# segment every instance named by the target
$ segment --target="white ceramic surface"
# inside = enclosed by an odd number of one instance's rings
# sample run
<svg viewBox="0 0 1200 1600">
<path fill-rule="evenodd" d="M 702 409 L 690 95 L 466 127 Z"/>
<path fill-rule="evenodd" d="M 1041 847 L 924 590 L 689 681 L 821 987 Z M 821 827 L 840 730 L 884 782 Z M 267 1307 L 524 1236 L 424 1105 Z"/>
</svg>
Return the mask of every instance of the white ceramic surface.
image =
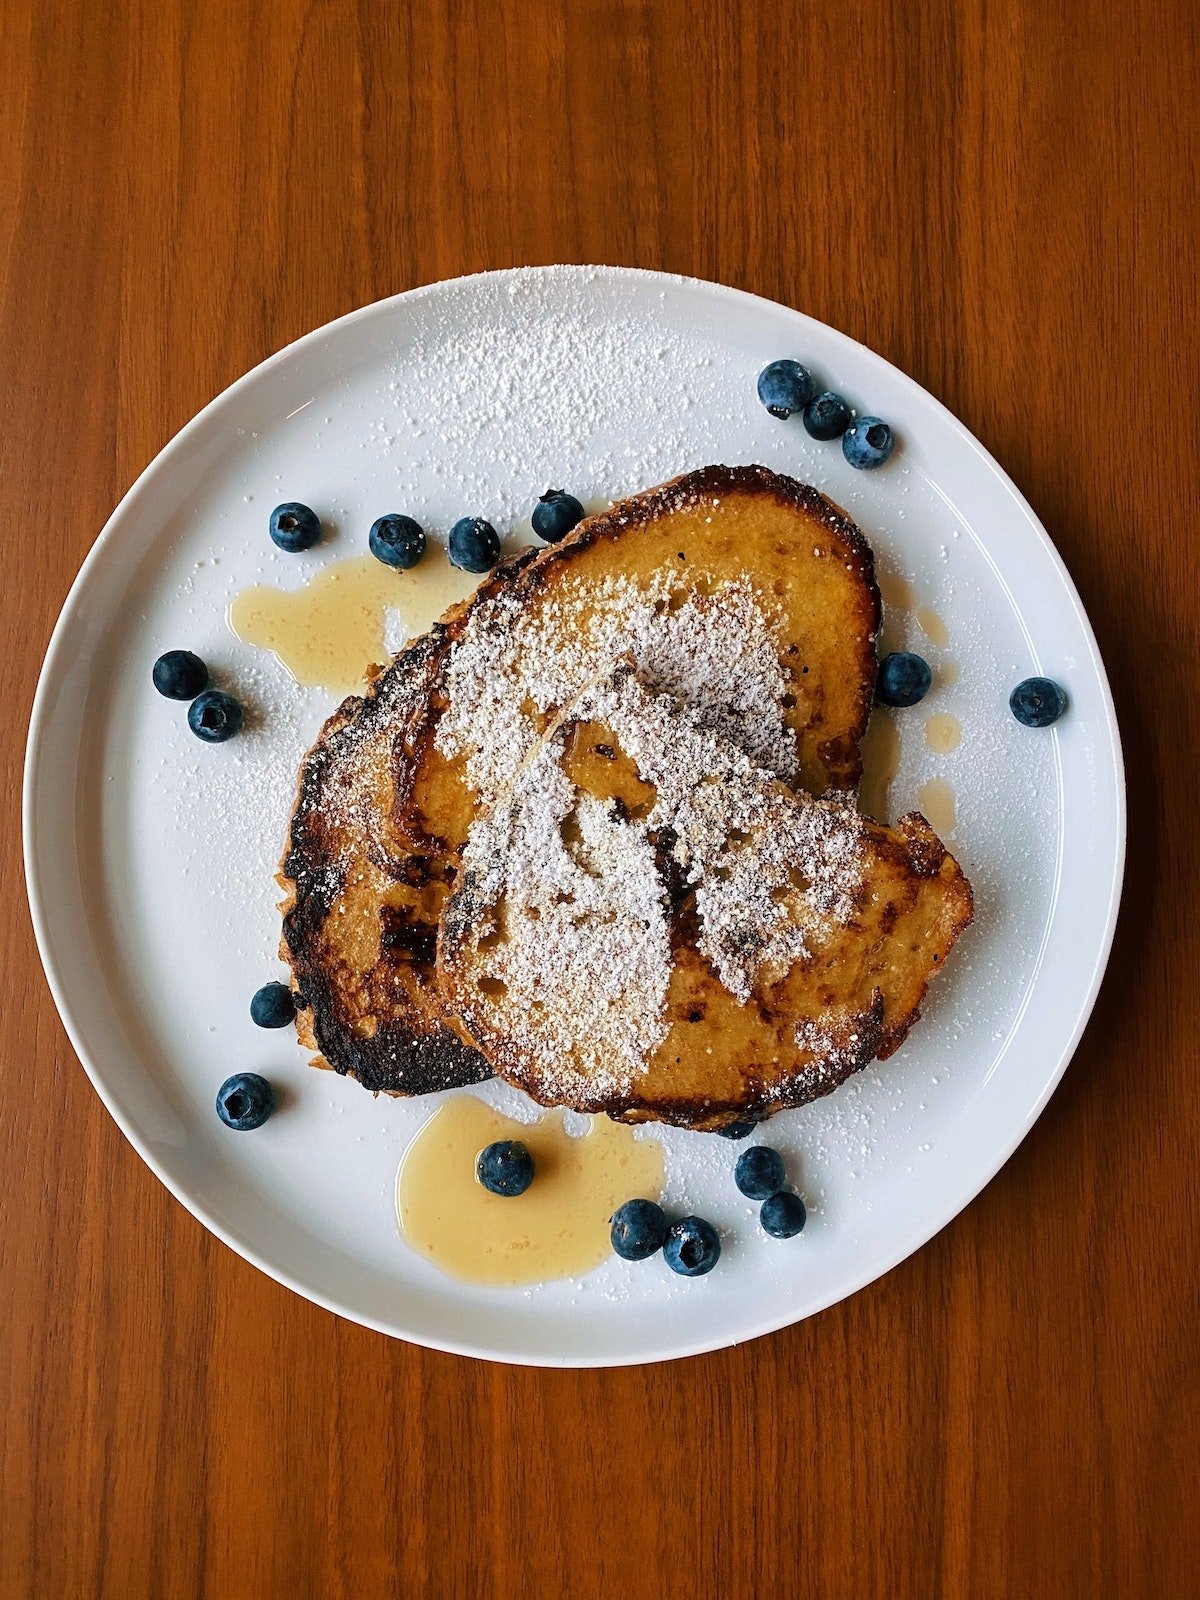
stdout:
<svg viewBox="0 0 1200 1600">
<path fill-rule="evenodd" d="M 942 1228 L 992 1176 L 1028 1131 L 1066 1066 L 1095 998 L 1111 942 L 1124 857 L 1124 790 L 1118 737 L 1103 667 L 1075 589 L 1032 511 L 993 460 L 943 406 L 869 350 L 794 311 L 715 285 L 622 269 L 558 268 L 491 274 L 428 287 L 363 309 L 306 337 L 251 372 L 205 409 L 153 462 L 115 511 L 72 588 L 47 656 L 33 714 L 26 770 L 26 868 L 37 938 L 59 1011 L 97 1091 L 143 1158 L 191 1212 L 247 1259 L 312 1300 L 366 1325 L 440 1348 L 518 1362 L 593 1366 L 663 1359 L 742 1341 L 816 1312 L 878 1277 Z M 670 1202 L 711 1216 L 724 1232 L 724 1257 L 706 1280 L 677 1280 L 662 1265 L 611 1262 L 587 1278 L 520 1291 L 472 1289 L 445 1279 L 398 1238 L 392 1203 L 396 1164 L 430 1104 L 372 1099 L 352 1082 L 310 1070 L 292 1037 L 255 1030 L 246 1013 L 250 992 L 278 972 L 275 868 L 298 760 L 333 701 L 320 691 L 299 691 L 273 659 L 233 640 L 223 619 L 229 598 L 254 580 L 292 587 L 333 558 L 364 549 L 367 525 L 382 511 L 409 511 L 439 535 L 463 512 L 486 514 L 519 540 L 536 495 L 553 482 L 595 505 L 709 461 L 760 461 L 823 487 L 863 525 L 884 572 L 904 575 L 947 623 L 951 643 L 940 653 L 908 621 L 908 640 L 960 676 L 902 719 L 904 752 L 895 798 L 907 810 L 927 777 L 946 775 L 959 796 L 954 847 L 976 887 L 978 912 L 905 1049 L 827 1099 L 770 1125 L 812 1210 L 807 1232 L 788 1244 L 767 1240 L 730 1180 L 734 1148 L 711 1136 L 666 1131 Z M 768 416 L 754 397 L 757 370 L 785 353 L 809 361 L 823 383 L 895 423 L 901 446 L 882 471 L 853 472 L 838 450 Z M 154 694 L 148 669 L 163 648 L 194 648 L 250 703 L 250 727 L 228 746 L 204 747 L 187 732 L 184 709 Z M 253 1136 L 225 1131 L 211 1108 L 218 1082 L 240 1069 L 266 1070 L 284 1089 L 284 1109 Z M 1067 685 L 1071 712 L 1054 731 L 1022 730 L 1006 709 L 1011 684 L 1039 670 Z M 276 553 L 265 535 L 268 510 L 282 498 L 309 502 L 333 529 L 329 543 L 302 557 Z M 933 757 L 921 736 L 926 711 L 955 713 L 966 733 L 953 756 Z M 522 1115 L 520 1097 L 493 1084 L 481 1092 Z"/>
</svg>

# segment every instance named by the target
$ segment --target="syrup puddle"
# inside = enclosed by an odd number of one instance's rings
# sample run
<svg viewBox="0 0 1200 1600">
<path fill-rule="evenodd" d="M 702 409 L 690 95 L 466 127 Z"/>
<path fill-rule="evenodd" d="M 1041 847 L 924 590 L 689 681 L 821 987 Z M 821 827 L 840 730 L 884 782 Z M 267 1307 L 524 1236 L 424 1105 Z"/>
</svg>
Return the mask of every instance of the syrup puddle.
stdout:
<svg viewBox="0 0 1200 1600">
<path fill-rule="evenodd" d="M 901 760 L 901 739 L 898 718 L 912 714 L 906 711 L 890 712 L 876 706 L 862 745 L 863 777 L 859 793 L 859 809 L 879 822 L 892 822 L 891 791 Z M 881 656 L 901 647 L 895 640 L 904 632 L 902 625 L 897 631 L 886 611 L 910 613 L 917 626 L 936 649 L 945 651 L 951 638 L 944 620 L 931 607 L 920 605 L 918 592 L 912 583 L 896 574 L 877 574 L 877 581 L 886 610 L 879 646 Z M 919 791 L 919 808 L 939 836 L 953 832 L 956 818 L 955 790 L 944 778 L 936 777 L 926 782 Z M 924 722 L 925 746 L 936 755 L 948 755 L 958 748 L 964 734 L 960 721 L 948 712 L 934 712 Z M 959 678 L 958 663 L 945 657 L 933 668 L 936 687 L 950 688 Z"/>
<path fill-rule="evenodd" d="M 949 643 L 949 631 L 942 617 L 930 607 L 920 605 L 917 590 L 909 581 L 897 575 L 881 574 L 877 576 L 877 583 L 886 608 L 913 613 L 915 621 L 928 640 L 938 649 L 946 649 Z M 888 644 L 881 652 L 885 653 L 896 646 Z M 885 615 L 885 631 L 888 620 Z"/>
<path fill-rule="evenodd" d="M 342 694 L 361 690 L 366 671 L 385 662 L 390 655 L 385 632 L 387 612 L 397 612 L 403 620 L 406 638 L 424 632 L 448 607 L 473 592 L 480 578 L 451 566 L 442 547 L 431 544 L 420 564 L 406 572 L 390 568 L 370 555 L 337 561 L 322 569 L 303 588 L 287 591 L 263 585 L 250 587 L 232 599 L 227 618 L 231 630 L 243 642 L 271 651 L 299 685 L 323 687 Z"/>
<path fill-rule="evenodd" d="M 952 753 L 961 743 L 962 735 L 962 726 L 958 719 L 951 714 L 942 712 L 930 715 L 926 720 L 924 728 L 925 742 L 932 753 L 944 755 Z"/>
<path fill-rule="evenodd" d="M 481 1285 L 516 1286 L 580 1275 L 596 1268 L 611 1254 L 609 1218 L 621 1203 L 636 1196 L 658 1200 L 664 1183 L 664 1150 L 656 1140 L 635 1138 L 631 1129 L 602 1116 L 592 1117 L 588 1132 L 576 1138 L 565 1133 L 563 1111 L 551 1112 L 532 1125 L 518 1123 L 493 1110 L 471 1094 L 452 1095 L 421 1128 L 403 1156 L 397 1179 L 397 1208 L 401 1232 L 412 1247 L 453 1278 Z M 535 1160 L 535 1178 L 525 1194 L 507 1199 L 487 1192 L 474 1176 L 477 1155 L 488 1143 L 507 1137 L 521 1140 Z"/>
<path fill-rule="evenodd" d="M 900 734 L 894 714 L 880 707 L 875 707 L 861 746 L 863 770 L 858 799 L 859 810 L 876 821 L 886 823 L 893 820 L 890 813 L 890 789 L 898 770 L 901 752 Z"/>
<path fill-rule="evenodd" d="M 922 631 L 934 646 L 940 649 L 946 648 L 949 642 L 949 633 L 945 623 L 939 615 L 929 607 L 921 607 L 915 611 L 915 619 Z"/>
<path fill-rule="evenodd" d="M 878 586 L 885 605 L 902 610 L 913 610 L 917 603 L 916 591 L 908 581 L 898 576 L 881 574 L 877 576 Z"/>
<path fill-rule="evenodd" d="M 956 797 L 954 789 L 943 777 L 933 777 L 921 787 L 918 796 L 919 809 L 935 832 L 940 837 L 944 838 L 953 833 L 956 823 Z"/>
</svg>

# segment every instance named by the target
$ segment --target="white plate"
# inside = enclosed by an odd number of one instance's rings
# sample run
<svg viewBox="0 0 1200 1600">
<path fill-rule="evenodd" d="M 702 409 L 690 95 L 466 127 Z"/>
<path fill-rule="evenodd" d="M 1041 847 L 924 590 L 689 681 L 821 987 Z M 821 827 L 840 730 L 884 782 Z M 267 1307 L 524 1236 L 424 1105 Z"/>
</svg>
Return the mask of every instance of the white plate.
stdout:
<svg viewBox="0 0 1200 1600">
<path fill-rule="evenodd" d="M 663 1359 L 736 1343 L 812 1314 L 867 1284 L 927 1241 L 977 1193 L 1026 1135 L 1065 1067 L 1090 1011 L 1110 948 L 1124 857 L 1124 788 L 1117 730 L 1103 667 L 1079 599 L 1043 528 L 1002 470 L 944 407 L 869 350 L 793 311 L 723 287 L 644 272 L 566 267 L 484 275 L 416 290 L 343 317 L 268 360 L 207 407 L 151 464 L 114 513 L 74 584 L 47 654 L 32 718 L 25 785 L 26 865 L 36 936 L 68 1034 L 104 1102 L 148 1165 L 204 1224 L 256 1265 L 312 1300 L 367 1326 L 444 1349 L 545 1365 L 602 1365 Z M 907 809 L 924 779 L 941 772 L 958 792 L 955 848 L 976 887 L 978 913 L 905 1049 L 828 1099 L 771 1123 L 812 1210 L 808 1230 L 789 1244 L 767 1240 L 731 1181 L 733 1147 L 714 1137 L 667 1130 L 670 1200 L 714 1218 L 726 1235 L 720 1267 L 704 1280 L 678 1280 L 661 1264 L 610 1262 L 589 1277 L 516 1291 L 465 1288 L 414 1255 L 397 1234 L 392 1193 L 399 1156 L 431 1104 L 373 1099 L 352 1082 L 310 1070 L 290 1034 L 263 1034 L 247 1018 L 249 993 L 278 972 L 274 870 L 285 828 L 296 763 L 333 701 L 295 688 L 275 661 L 232 639 L 223 617 L 230 596 L 262 577 L 293 587 L 332 558 L 364 549 L 367 525 L 382 511 L 407 510 L 438 533 L 469 511 L 516 532 L 549 482 L 597 504 L 708 462 L 763 462 L 823 487 L 863 525 L 884 571 L 903 574 L 946 622 L 960 678 L 906 717 L 897 801 Z M 892 420 L 901 444 L 883 471 L 853 472 L 837 448 L 767 416 L 754 395 L 758 369 L 781 354 L 801 357 L 857 407 Z M 257 708 L 253 726 L 227 746 L 203 746 L 148 681 L 155 656 L 178 645 L 197 650 Z M 212 1112 L 216 1085 L 240 1069 L 264 1069 L 287 1090 L 284 1110 L 253 1136 L 228 1133 Z M 300 558 L 276 553 L 265 535 L 269 508 L 283 498 L 307 501 L 335 528 L 331 542 Z M 1019 728 L 1006 707 L 1011 685 L 1036 671 L 1064 682 L 1070 714 L 1051 732 Z M 931 756 L 921 739 L 925 711 L 957 714 L 966 736 L 952 757 Z"/>
</svg>

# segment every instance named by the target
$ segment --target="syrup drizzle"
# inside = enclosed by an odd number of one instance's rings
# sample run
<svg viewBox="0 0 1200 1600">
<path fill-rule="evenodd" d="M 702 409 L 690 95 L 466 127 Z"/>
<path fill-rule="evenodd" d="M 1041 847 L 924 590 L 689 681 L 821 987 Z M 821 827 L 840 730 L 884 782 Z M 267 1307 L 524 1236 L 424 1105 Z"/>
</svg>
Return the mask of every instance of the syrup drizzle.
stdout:
<svg viewBox="0 0 1200 1600">
<path fill-rule="evenodd" d="M 432 545 L 417 567 L 404 572 L 388 567 L 370 555 L 332 562 L 298 590 L 283 590 L 264 585 L 252 586 L 236 596 L 228 608 L 228 625 L 240 640 L 272 652 L 298 684 L 323 687 L 344 695 L 361 689 L 367 672 L 389 659 L 385 620 L 390 611 L 401 616 L 406 638 L 423 632 L 451 605 L 471 594 L 480 578 L 451 566 L 442 547 Z"/>
<path fill-rule="evenodd" d="M 397 1179 L 397 1208 L 401 1232 L 410 1245 L 450 1276 L 471 1283 L 509 1287 L 574 1276 L 593 1270 L 611 1254 L 609 1217 L 626 1200 L 637 1197 L 658 1200 L 664 1183 L 664 1150 L 657 1140 L 635 1137 L 631 1129 L 602 1116 L 592 1117 L 587 1133 L 575 1138 L 565 1132 L 563 1111 L 550 1112 L 535 1124 L 520 1124 L 491 1109 L 473 1094 L 459 1094 L 448 1097 L 413 1139 L 402 1160 Z M 498 1139 L 519 1139 L 529 1150 L 535 1162 L 535 1179 L 523 1195 L 506 1199 L 486 1191 L 474 1175 L 478 1151 Z"/>
</svg>

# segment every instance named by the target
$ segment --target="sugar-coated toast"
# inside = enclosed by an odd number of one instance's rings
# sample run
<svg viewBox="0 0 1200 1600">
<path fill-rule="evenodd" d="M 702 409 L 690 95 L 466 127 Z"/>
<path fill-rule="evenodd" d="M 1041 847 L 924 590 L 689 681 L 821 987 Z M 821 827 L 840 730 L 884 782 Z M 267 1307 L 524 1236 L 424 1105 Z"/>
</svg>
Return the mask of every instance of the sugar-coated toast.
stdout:
<svg viewBox="0 0 1200 1600">
<path fill-rule="evenodd" d="M 499 1074 L 544 1104 L 705 1129 L 807 1102 L 833 1090 L 851 1073 L 896 1049 L 915 1020 L 927 986 L 973 913 L 970 887 L 957 864 L 917 813 L 890 829 L 869 821 L 841 798 L 817 800 L 789 788 L 676 699 L 649 691 L 625 665 L 560 714 L 489 813 L 473 822 L 456 888 L 443 913 L 438 963 L 447 999 Z"/>
<path fill-rule="evenodd" d="M 411 1094 L 479 1080 L 490 1070 L 439 992 L 435 962 L 436 932 L 473 819 L 495 802 L 563 705 L 603 668 L 628 655 L 651 688 L 668 691 L 783 783 L 817 794 L 855 789 L 861 772 L 858 748 L 872 705 L 879 606 L 870 549 L 853 523 L 819 492 L 763 467 L 706 467 L 587 518 L 562 544 L 513 556 L 427 636 L 398 656 L 362 698 L 351 698 L 333 716 L 304 763 L 281 879 L 285 892 L 283 952 L 293 969 L 302 1038 L 330 1066 L 377 1090 Z"/>
</svg>

